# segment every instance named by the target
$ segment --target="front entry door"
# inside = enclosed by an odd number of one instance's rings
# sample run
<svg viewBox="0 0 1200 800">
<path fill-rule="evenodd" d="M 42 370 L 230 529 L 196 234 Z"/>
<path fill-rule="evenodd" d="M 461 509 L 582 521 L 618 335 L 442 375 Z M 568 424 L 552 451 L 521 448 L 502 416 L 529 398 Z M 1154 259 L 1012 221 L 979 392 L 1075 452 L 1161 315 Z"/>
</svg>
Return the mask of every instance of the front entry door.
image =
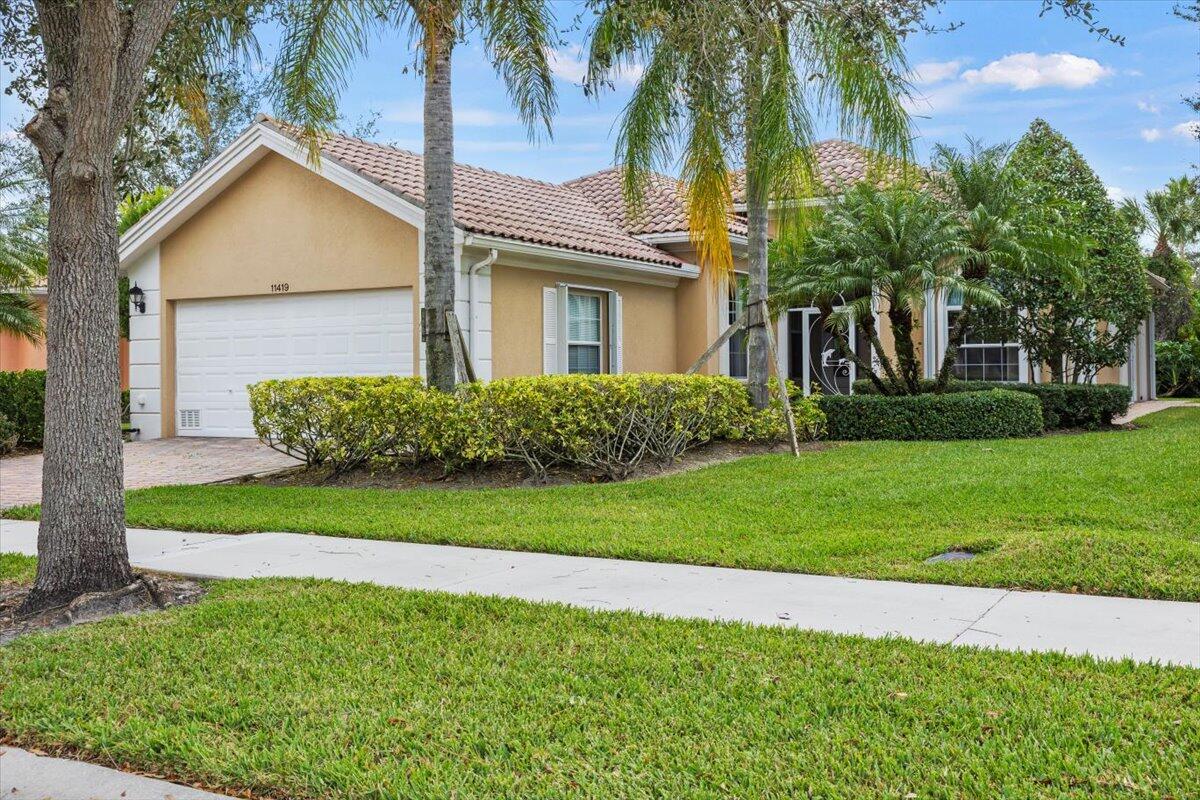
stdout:
<svg viewBox="0 0 1200 800">
<path fill-rule="evenodd" d="M 856 365 L 838 354 L 833 333 L 825 323 L 826 319 L 817 308 L 792 309 L 788 313 L 789 379 L 803 386 L 806 395 L 815 390 L 825 394 L 850 394 L 856 376 Z M 851 352 L 858 352 L 857 336 L 850 336 Z"/>
</svg>

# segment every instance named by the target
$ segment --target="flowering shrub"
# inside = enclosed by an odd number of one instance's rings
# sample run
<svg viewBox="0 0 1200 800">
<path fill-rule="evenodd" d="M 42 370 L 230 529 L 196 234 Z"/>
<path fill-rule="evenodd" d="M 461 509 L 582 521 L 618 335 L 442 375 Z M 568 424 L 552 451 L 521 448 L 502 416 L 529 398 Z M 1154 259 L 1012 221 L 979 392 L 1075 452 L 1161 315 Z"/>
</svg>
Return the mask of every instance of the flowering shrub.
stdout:
<svg viewBox="0 0 1200 800">
<path fill-rule="evenodd" d="M 787 433 L 778 403 L 761 413 L 752 409 L 744 385 L 730 378 L 692 375 L 633 374 L 627 375 L 566 375 L 503 379 L 464 386 L 452 395 L 428 389 L 415 377 L 310 378 L 266 381 L 249 388 L 256 433 L 266 443 L 313 466 L 324 465 L 341 472 L 364 464 L 413 463 L 431 458 L 451 470 L 503 459 L 519 461 L 539 479 L 555 465 L 581 468 L 611 479 L 624 478 L 646 459 L 667 463 L 698 444 L 722 440 L 775 440 Z M 801 439 L 815 438 L 823 430 L 824 416 L 810 399 L 796 397 L 794 410 Z"/>
</svg>

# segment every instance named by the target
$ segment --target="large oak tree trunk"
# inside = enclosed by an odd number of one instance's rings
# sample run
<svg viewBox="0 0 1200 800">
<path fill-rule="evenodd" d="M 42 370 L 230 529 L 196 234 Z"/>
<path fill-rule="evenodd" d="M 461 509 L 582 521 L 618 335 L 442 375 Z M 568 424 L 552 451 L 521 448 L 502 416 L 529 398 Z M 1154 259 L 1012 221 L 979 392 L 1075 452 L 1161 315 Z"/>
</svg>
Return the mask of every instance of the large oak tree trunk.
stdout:
<svg viewBox="0 0 1200 800">
<path fill-rule="evenodd" d="M 39 531 L 37 580 L 26 606 L 33 608 L 62 603 L 84 592 L 113 590 L 129 584 L 132 579 L 125 538 L 117 308 L 112 299 L 117 293 L 117 242 L 111 157 L 86 166 L 94 168 L 95 179 L 78 180 L 67 170 L 57 170 L 51 184 L 49 215 L 48 329 L 42 505 Z"/>
<path fill-rule="evenodd" d="M 451 93 L 451 56 L 454 43 L 453 30 L 442 33 L 431 31 L 428 35 L 431 46 L 425 74 L 424 115 L 424 159 L 425 199 L 423 328 L 428 385 L 449 392 L 456 386 L 455 363 L 445 312 L 455 309 L 455 285 L 453 197 L 453 119 Z"/>
<path fill-rule="evenodd" d="M 770 400 L 769 382 L 770 366 L 768 334 L 765 326 L 771 324 L 771 320 L 761 313 L 768 295 L 768 205 L 765 192 L 757 185 L 762 178 L 753 172 L 748 170 L 747 179 L 748 272 L 748 320 L 751 325 L 748 329 L 748 388 L 751 401 L 755 408 L 762 409 L 768 407 Z"/>
<path fill-rule="evenodd" d="M 69 600 L 82 593 L 119 589 L 133 580 L 125 541 L 118 343 L 117 278 L 118 262 L 113 165 L 116 142 L 144 87 L 147 64 L 166 31 L 176 0 L 80 0 L 74 3 L 39 0 L 36 4 L 48 89 L 46 103 L 23 129 L 38 150 L 50 189 L 48 273 L 47 365 L 42 508 L 38 540 L 38 567 L 34 586 L 20 609 L 27 614 Z"/>
</svg>

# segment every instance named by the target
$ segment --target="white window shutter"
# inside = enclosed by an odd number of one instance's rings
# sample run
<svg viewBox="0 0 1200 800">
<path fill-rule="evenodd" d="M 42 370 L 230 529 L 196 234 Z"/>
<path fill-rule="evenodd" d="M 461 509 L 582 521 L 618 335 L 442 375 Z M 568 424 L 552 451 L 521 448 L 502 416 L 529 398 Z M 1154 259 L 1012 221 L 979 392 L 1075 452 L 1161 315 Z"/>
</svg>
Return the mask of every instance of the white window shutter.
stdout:
<svg viewBox="0 0 1200 800">
<path fill-rule="evenodd" d="M 609 371 L 614 374 L 621 374 L 623 370 L 623 332 L 622 299 L 618 292 L 609 292 Z"/>
<path fill-rule="evenodd" d="M 543 374 L 556 374 L 562 372 L 559 366 L 559 340 L 560 336 L 559 315 L 559 293 L 557 287 L 543 287 Z M 564 330 L 561 335 L 565 336 Z"/>
</svg>

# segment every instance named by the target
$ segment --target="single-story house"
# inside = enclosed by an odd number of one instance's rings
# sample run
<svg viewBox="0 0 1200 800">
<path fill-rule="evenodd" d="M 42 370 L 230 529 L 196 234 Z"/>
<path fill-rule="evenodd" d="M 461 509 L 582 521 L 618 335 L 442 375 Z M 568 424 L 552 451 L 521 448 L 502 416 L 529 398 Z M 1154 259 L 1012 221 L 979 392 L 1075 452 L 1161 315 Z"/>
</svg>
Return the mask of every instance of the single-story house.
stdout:
<svg viewBox="0 0 1200 800">
<path fill-rule="evenodd" d="M 253 436 L 245 386 L 263 378 L 312 375 L 371 374 L 421 375 L 424 365 L 418 325 L 423 279 L 423 163 L 418 154 L 341 135 L 325 141 L 319 163 L 312 165 L 289 127 L 264 115 L 225 150 L 122 236 L 120 247 L 121 268 L 144 294 L 145 310 L 132 312 L 130 327 L 131 420 L 143 438 L 178 435 Z M 613 169 L 557 184 L 456 164 L 454 188 L 458 315 L 471 360 L 479 378 L 574 372 L 686 371 L 738 313 L 736 292 L 701 275 L 687 231 L 685 209 L 674 179 L 654 181 L 640 217 L 631 220 L 622 201 L 619 170 Z M 779 320 L 780 370 L 806 386 L 848 391 L 854 368 L 830 360 L 827 337 L 811 309 L 796 309 Z M 833 187 L 866 173 L 867 154 L 855 144 L 832 141 L 816 147 L 822 181 Z M 745 376 L 744 338 L 736 336 L 703 371 Z M 979 343 L 980 356 L 964 359 L 990 377 L 992 361 L 1020 360 L 1008 345 Z M 745 261 L 745 223 L 734 213 L 729 223 L 736 258 Z M 932 303 L 927 315 L 942 331 L 949 308 Z M 937 352 L 938 340 L 931 332 L 926 352 Z"/>
</svg>

